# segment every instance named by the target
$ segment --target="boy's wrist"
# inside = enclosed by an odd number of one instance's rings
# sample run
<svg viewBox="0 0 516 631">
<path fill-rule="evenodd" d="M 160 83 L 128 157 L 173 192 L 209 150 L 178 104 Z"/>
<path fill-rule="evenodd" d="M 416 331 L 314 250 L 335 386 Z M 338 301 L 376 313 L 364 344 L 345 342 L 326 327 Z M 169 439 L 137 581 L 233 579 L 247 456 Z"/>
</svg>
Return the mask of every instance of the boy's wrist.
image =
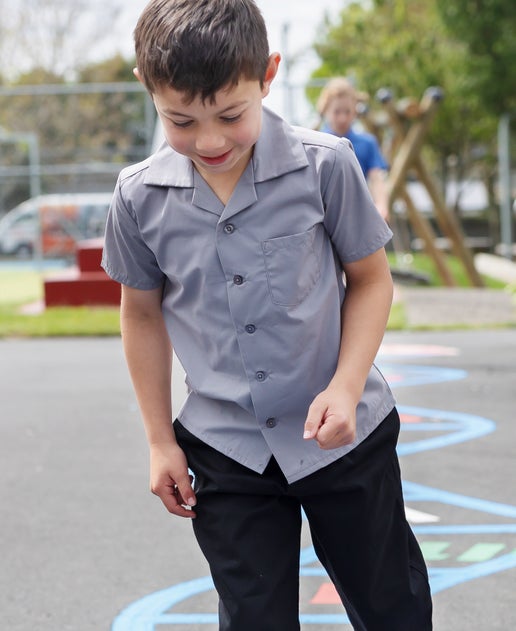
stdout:
<svg viewBox="0 0 516 631">
<path fill-rule="evenodd" d="M 161 447 L 168 445 L 173 445 L 177 444 L 172 420 L 161 423 L 159 428 L 157 427 L 152 427 L 147 426 L 147 441 L 150 448 Z"/>
</svg>

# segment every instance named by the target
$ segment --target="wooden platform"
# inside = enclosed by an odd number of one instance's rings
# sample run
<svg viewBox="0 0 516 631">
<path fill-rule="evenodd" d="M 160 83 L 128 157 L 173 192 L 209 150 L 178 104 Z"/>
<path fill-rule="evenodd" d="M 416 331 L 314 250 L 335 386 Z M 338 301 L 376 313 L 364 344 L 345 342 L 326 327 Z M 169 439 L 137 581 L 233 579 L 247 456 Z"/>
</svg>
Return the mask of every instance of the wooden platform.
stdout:
<svg viewBox="0 0 516 631">
<path fill-rule="evenodd" d="M 121 291 L 120 284 L 110 279 L 101 267 L 101 262 L 103 243 L 103 239 L 93 239 L 78 242 L 76 258 L 76 265 L 65 270 L 44 280 L 44 299 L 46 307 L 61 306 L 110 305 L 116 306 L 120 304 Z"/>
</svg>

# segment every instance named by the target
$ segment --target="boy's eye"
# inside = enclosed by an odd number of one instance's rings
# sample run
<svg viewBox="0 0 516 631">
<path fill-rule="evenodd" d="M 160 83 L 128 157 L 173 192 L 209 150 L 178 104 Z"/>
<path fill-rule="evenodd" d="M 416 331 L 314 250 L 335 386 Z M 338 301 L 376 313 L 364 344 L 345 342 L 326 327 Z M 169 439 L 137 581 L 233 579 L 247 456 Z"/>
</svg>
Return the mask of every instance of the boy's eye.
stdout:
<svg viewBox="0 0 516 631">
<path fill-rule="evenodd" d="M 236 114 L 238 115 L 231 116 L 227 116 L 221 117 L 221 120 L 226 123 L 232 123 L 236 122 L 241 118 L 241 114 Z"/>
<path fill-rule="evenodd" d="M 171 121 L 174 126 L 180 128 L 184 128 L 189 127 L 192 123 L 192 121 L 188 121 L 182 122 Z"/>
</svg>

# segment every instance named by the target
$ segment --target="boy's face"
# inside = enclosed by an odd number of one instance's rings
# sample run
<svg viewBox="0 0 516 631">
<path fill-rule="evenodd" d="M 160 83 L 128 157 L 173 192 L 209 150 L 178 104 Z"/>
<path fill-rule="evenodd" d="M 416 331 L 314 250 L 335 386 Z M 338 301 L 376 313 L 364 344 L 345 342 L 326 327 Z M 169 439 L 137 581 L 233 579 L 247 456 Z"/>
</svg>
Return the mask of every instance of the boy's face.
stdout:
<svg viewBox="0 0 516 631">
<path fill-rule="evenodd" d="M 334 133 L 340 136 L 342 136 L 347 133 L 356 115 L 356 103 L 355 99 L 347 95 L 343 95 L 332 98 L 325 112 L 325 117 L 329 125 Z"/>
<path fill-rule="evenodd" d="M 279 57 L 271 56 L 269 67 L 263 86 L 256 80 L 240 80 L 238 84 L 217 92 L 216 99 L 213 103 L 208 100 L 204 102 L 198 96 L 191 102 L 186 101 L 184 93 L 179 92 L 168 86 L 164 86 L 155 92 L 153 96 L 158 115 L 162 123 L 166 140 L 173 149 L 191 159 L 197 169 L 207 182 L 236 182 L 245 169 L 261 130 L 262 100 L 269 92 L 270 84 L 276 73 Z"/>
</svg>

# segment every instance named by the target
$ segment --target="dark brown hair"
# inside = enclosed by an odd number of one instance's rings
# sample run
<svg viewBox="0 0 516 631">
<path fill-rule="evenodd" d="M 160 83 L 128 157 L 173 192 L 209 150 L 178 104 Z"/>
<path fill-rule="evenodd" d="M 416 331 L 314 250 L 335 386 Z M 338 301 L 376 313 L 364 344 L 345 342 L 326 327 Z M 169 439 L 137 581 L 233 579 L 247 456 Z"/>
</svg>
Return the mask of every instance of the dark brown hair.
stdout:
<svg viewBox="0 0 516 631">
<path fill-rule="evenodd" d="M 253 0 L 151 0 L 139 18 L 134 34 L 137 66 L 146 87 L 151 94 L 163 84 L 185 93 L 188 101 L 200 96 L 202 100 L 213 100 L 217 91 L 225 87 L 237 84 L 240 78 L 263 81 L 268 63 L 269 52 L 266 28 L 262 15 Z"/>
</svg>

